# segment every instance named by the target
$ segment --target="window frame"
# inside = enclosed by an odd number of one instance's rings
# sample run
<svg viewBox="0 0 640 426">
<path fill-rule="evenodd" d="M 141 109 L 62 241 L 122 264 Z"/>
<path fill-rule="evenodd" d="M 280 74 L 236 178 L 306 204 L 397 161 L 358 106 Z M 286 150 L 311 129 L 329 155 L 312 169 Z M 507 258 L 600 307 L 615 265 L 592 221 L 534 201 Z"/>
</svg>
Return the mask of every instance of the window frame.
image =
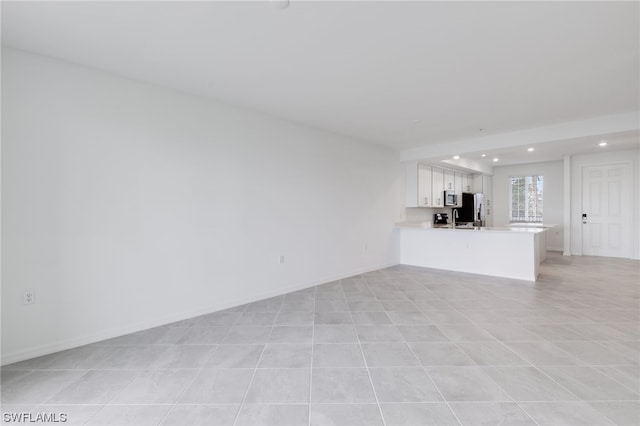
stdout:
<svg viewBox="0 0 640 426">
<path fill-rule="evenodd" d="M 544 222 L 544 202 L 545 190 L 544 173 L 529 173 L 527 174 L 510 175 L 508 179 L 509 201 L 509 223 L 540 224 Z M 520 216 L 516 219 L 514 219 L 513 212 L 513 179 L 524 179 L 526 185 L 526 178 L 536 178 L 541 179 L 541 197 L 540 202 L 542 205 L 541 212 L 538 216 L 537 211 L 538 200 L 536 200 L 535 216 L 533 220 L 525 218 L 530 217 L 526 204 L 525 207 L 524 216 Z M 526 188 L 524 192 L 528 192 Z"/>
</svg>

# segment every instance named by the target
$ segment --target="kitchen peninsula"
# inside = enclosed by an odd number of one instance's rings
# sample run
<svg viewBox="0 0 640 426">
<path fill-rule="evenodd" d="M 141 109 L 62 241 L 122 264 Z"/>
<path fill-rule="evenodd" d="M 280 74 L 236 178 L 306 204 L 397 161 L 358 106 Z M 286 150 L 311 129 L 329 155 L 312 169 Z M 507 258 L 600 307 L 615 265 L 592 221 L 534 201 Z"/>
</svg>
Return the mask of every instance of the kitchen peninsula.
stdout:
<svg viewBox="0 0 640 426">
<path fill-rule="evenodd" d="M 443 228 L 432 227 L 428 224 L 407 222 L 396 224 L 396 230 L 399 234 L 401 264 L 517 279 L 531 281 L 536 281 L 539 266 L 546 256 L 546 228 L 519 227 Z"/>
</svg>

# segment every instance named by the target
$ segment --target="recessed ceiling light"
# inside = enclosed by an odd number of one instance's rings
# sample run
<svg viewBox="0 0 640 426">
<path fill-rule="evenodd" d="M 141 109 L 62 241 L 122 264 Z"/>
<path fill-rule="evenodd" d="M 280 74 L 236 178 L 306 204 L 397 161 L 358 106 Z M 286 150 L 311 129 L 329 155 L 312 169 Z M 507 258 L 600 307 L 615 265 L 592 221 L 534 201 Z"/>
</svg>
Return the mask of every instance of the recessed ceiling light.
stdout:
<svg viewBox="0 0 640 426">
<path fill-rule="evenodd" d="M 606 146 L 607 146 L 607 142 L 606 140 L 602 140 L 599 144 L 599 146 L 603 147 Z"/>
<path fill-rule="evenodd" d="M 535 148 L 531 147 L 526 151 L 531 152 L 535 151 L 534 150 L 534 149 Z"/>
<path fill-rule="evenodd" d="M 481 157 L 484 157 L 482 158 L 486 157 L 486 154 L 482 154 Z"/>
<path fill-rule="evenodd" d="M 499 158 L 495 157 L 497 158 L 493 158 L 493 162 L 498 162 L 499 160 Z"/>
<path fill-rule="evenodd" d="M 453 159 L 457 160 L 461 158 L 460 157 L 459 155 L 455 155 L 454 157 L 453 155 Z"/>
</svg>

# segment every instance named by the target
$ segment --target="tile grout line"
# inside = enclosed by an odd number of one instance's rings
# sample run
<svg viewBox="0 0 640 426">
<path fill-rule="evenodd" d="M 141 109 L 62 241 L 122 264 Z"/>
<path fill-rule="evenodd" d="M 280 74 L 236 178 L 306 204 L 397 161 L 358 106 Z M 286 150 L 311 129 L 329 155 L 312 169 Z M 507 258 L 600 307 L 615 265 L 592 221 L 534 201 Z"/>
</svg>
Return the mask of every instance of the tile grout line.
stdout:
<svg viewBox="0 0 640 426">
<path fill-rule="evenodd" d="M 348 311 L 351 319 L 360 351 L 369 380 L 376 402 L 383 426 L 386 426 L 386 423 L 381 405 L 372 379 L 370 370 L 362 347 L 362 343 L 359 336 L 357 327 L 354 320 L 352 311 L 349 309 Z M 349 308 L 348 303 L 342 282 L 340 279 L 341 286 L 343 289 L 343 295 L 348 308 Z M 362 277 L 366 287 L 371 291 L 367 282 L 366 278 Z"/>
<path fill-rule="evenodd" d="M 543 375 L 577 398 L 577 401 L 587 403 L 589 402 L 589 400 L 585 400 L 579 397 L 552 377 L 543 371 L 541 369 L 526 358 L 522 356 L 509 347 L 502 341 L 492 336 L 494 339 L 508 350 L 524 360 L 533 368 L 540 372 Z M 605 373 L 601 371 L 596 369 L 595 366 L 585 363 L 577 357 L 566 351 L 562 348 L 556 345 L 559 350 L 560 350 L 579 362 L 580 363 L 576 366 L 589 367 L 601 374 L 609 378 L 613 381 L 617 383 L 627 389 L 631 390 L 626 386 L 609 376 Z M 486 332 L 486 330 L 477 322 L 471 318 L 454 306 L 453 305 L 454 310 L 458 312 L 470 321 L 471 324 L 481 329 Z M 589 338 L 579 332 L 574 330 L 578 335 L 580 335 L 586 339 L 588 339 L 584 341 L 594 342 L 604 347 L 600 342 Z M 553 344 L 554 342 L 545 338 L 537 333 L 527 330 L 533 334 L 543 339 L 543 341 Z M 519 323 L 514 323 L 514 325 L 521 326 L 524 328 L 526 328 L 523 324 Z M 585 317 L 590 323 L 599 324 L 598 322 L 595 322 Z M 570 326 L 574 323 L 557 323 L 563 325 L 568 325 Z M 454 342 L 458 348 L 466 354 L 463 349 L 459 347 L 456 342 Z M 519 404 L 518 405 L 525 413 L 531 417 Z M 428 316 L 429 315 L 420 308 L 423 313 Z M 498 366 L 486 366 L 489 367 L 500 367 Z M 542 324 L 542 323 L 538 325 L 547 325 L 549 324 Z M 558 325 L 554 323 L 549 325 Z M 547 401 L 550 402 L 557 402 L 555 401 Z M 484 368 L 480 366 L 478 367 Z M 514 402 L 518 402 L 514 400 Z"/>
<path fill-rule="evenodd" d="M 565 390 L 578 399 L 572 402 L 584 403 L 588 404 L 589 400 L 584 400 L 580 398 L 571 391 L 551 377 L 527 359 L 521 356 L 509 347 L 503 342 L 498 339 L 495 339 L 495 336 L 491 336 L 498 342 L 508 350 L 516 355 L 521 358 L 528 363 L 535 369 Z M 470 318 L 457 308 L 453 306 L 454 310 L 458 312 L 470 321 L 471 324 L 481 329 L 486 332 L 487 331 L 472 319 Z M 619 383 L 614 379 L 608 376 L 604 373 L 598 370 L 593 366 L 586 364 L 581 365 L 589 367 L 595 370 L 599 373 L 604 375 L 610 378 L 615 382 L 621 385 L 623 384 Z M 518 402 L 514 400 L 520 409 L 536 423 L 531 416 Z M 573 355 L 569 353 L 562 348 L 559 347 L 560 350 L 578 361 L 582 364 L 582 361 Z M 457 343 L 452 341 L 456 346 L 461 351 L 466 354 L 463 349 L 459 347 Z M 549 342 L 553 344 L 553 342 L 549 341 L 543 337 L 541 336 L 545 342 Z M 559 401 L 544 401 L 550 403 L 557 402 Z M 604 346 L 599 342 L 596 341 L 597 345 Z M 588 341 L 593 341 L 586 336 L 582 336 L 588 339 Z M 420 310 L 428 316 L 429 315 L 420 308 Z M 489 376 L 489 377 L 495 384 L 495 381 Z M 502 389 L 502 387 L 496 383 L 496 385 Z M 474 363 L 476 361 L 469 357 Z M 521 325 L 520 323 L 514 323 L 517 325 Z M 447 335 L 441 329 L 440 331 Z M 478 367 L 483 368 L 479 364 Z M 537 335 L 536 332 L 532 334 Z M 607 418 L 609 417 L 603 414 Z M 572 323 L 568 323 L 569 325 Z M 627 387 L 623 385 L 625 388 Z"/>
<path fill-rule="evenodd" d="M 102 369 L 87 368 L 77 369 L 61 369 L 37 370 L 38 371 L 47 372 L 74 371 L 78 372 L 99 371 L 117 371 L 128 372 L 143 371 L 147 372 L 156 371 L 176 370 L 181 371 L 199 370 L 202 367 L 168 368 L 164 369 L 158 368 L 153 369 L 140 367 L 141 368 L 114 369 L 116 368 Z M 640 366 L 632 364 L 604 364 L 600 365 L 586 364 L 573 365 L 561 364 L 549 364 L 542 367 L 591 367 L 599 371 L 598 368 L 607 367 L 611 367 L 615 368 L 622 367 L 631 367 L 636 368 Z M 434 344 L 455 343 L 451 341 L 432 341 L 406 340 L 407 343 L 425 343 Z M 402 343 L 397 340 L 382 340 L 378 341 L 365 341 L 364 344 L 373 343 Z M 332 345 L 339 346 L 348 342 L 320 342 L 319 344 L 330 346 Z M 251 345 L 258 346 L 261 344 L 251 343 L 246 344 L 230 345 L 226 344 L 218 345 L 223 347 L 242 346 Z M 519 365 L 503 364 L 495 364 L 486 367 L 515 367 Z M 270 370 L 274 369 L 291 368 L 289 367 L 259 367 L 258 370 Z M 473 340 L 464 340 L 457 343 L 475 343 L 481 341 Z M 330 368 L 342 368 L 346 369 L 358 367 L 343 366 L 345 367 L 327 367 Z M 283 342 L 278 344 L 300 344 L 295 342 Z M 445 367 L 453 365 L 432 365 L 435 367 Z M 219 369 L 234 369 L 234 367 L 219 367 Z M 521 342 L 534 343 L 537 341 L 516 341 Z M 250 369 L 254 367 L 241 367 L 240 368 Z M 216 369 L 216 367 L 204 368 L 205 369 Z M 341 327 L 345 325 L 335 325 Z M 276 326 L 279 327 L 288 327 L 286 326 Z M 217 345 L 207 345 L 210 346 L 219 346 Z M 365 325 L 369 327 L 374 325 Z M 260 327 L 263 328 L 271 328 L 269 327 Z M 516 353 L 519 357 L 523 357 Z M 10 382 L 7 386 L 11 386 Z M 307 323 L 306 326 L 311 326 Z M 524 361 L 530 362 L 525 359 Z M 404 326 L 404 324 L 399 325 Z"/>
<path fill-rule="evenodd" d="M 459 425 L 463 424 L 456 413 L 451 406 L 449 401 L 445 397 L 444 395 L 435 382 L 430 374 L 415 353 L 413 349 L 409 343 L 405 342 L 414 357 L 415 357 L 423 371 L 424 371 L 431 383 L 438 392 L 443 401 L 447 406 L 449 410 L 453 415 Z"/>
<path fill-rule="evenodd" d="M 638 395 L 640 395 L 640 388 L 635 390 L 629 387 L 625 384 L 614 378 L 598 368 L 599 367 L 612 367 L 616 368 L 619 366 L 595 366 L 591 365 L 590 367 L 597 371 L 599 373 L 609 378 L 620 385 L 629 390 L 637 394 Z M 637 365 L 635 366 L 636 370 L 640 371 L 640 366 Z"/>
<path fill-rule="evenodd" d="M 459 342 L 451 341 L 455 346 L 455 347 L 463 353 L 474 363 L 476 367 L 480 369 L 486 377 L 506 394 L 510 399 L 511 397 L 511 402 L 515 403 L 523 412 L 526 416 L 532 420 L 537 426 L 539 423 L 535 421 L 531 415 L 520 405 L 519 401 L 515 399 L 499 384 L 488 374 L 484 370 L 482 366 L 481 366 L 458 345 Z M 529 361 L 525 359 L 526 362 L 530 362 Z M 444 335 L 446 335 L 443 330 Z"/>
<path fill-rule="evenodd" d="M 170 408 L 157 425 L 162 425 L 169 415 L 174 409 L 178 402 L 197 379 L 203 371 L 209 360 L 215 353 L 218 349 L 219 344 L 216 344 L 215 350 L 211 354 L 203 363 L 196 373 L 193 378 L 187 386 L 180 393 L 176 398 Z M 222 342 L 229 334 L 234 327 L 235 327 L 242 317 L 240 314 L 238 317 L 228 329 L 223 337 L 220 338 L 219 342 Z M 238 411 L 240 410 L 241 406 L 239 406 Z M 244 314 L 244 309 L 241 313 Z"/>
<path fill-rule="evenodd" d="M 463 424 L 456 413 L 451 406 L 450 402 L 446 399 L 444 395 L 435 382 L 426 368 L 422 363 L 411 346 L 409 342 L 405 340 L 405 345 L 407 346 L 414 357 L 418 362 L 420 366 L 427 376 L 431 383 L 438 392 L 443 401 L 447 406 L 450 412 L 455 418 L 459 425 Z M 423 324 L 426 325 L 432 325 L 436 327 L 444 336 L 448 338 L 445 333 L 436 326 L 433 322 L 419 306 L 417 306 L 413 300 L 409 298 L 409 299 L 420 312 L 427 317 L 431 324 Z M 417 284 L 422 285 L 417 282 L 411 276 L 411 280 Z"/>
<path fill-rule="evenodd" d="M 597 367 L 603 367 L 605 366 L 597 365 L 590 365 L 588 364 L 590 367 L 597 371 L 601 374 L 609 378 L 615 382 L 619 384 L 625 388 L 630 390 L 638 395 L 640 395 L 640 393 L 638 389 L 634 390 L 630 388 L 616 379 L 610 376 L 606 373 L 598 369 Z M 601 342 L 603 341 L 593 341 L 593 342 L 606 349 L 608 348 Z M 640 369 L 640 365 L 636 364 L 637 365 L 633 365 L 636 369 Z M 614 364 L 613 367 L 617 367 Z M 639 341 L 639 345 L 640 347 L 640 343 Z M 634 341 L 629 341 L 632 342 Z M 632 365 L 631 363 L 630 366 Z"/>
<path fill-rule="evenodd" d="M 312 328 L 311 347 L 310 372 L 309 388 L 308 411 L 308 426 L 311 426 L 311 401 L 313 378 L 314 349 L 315 339 L 315 316 L 316 300 L 317 286 L 313 286 L 313 299 L 312 322 Z"/>
<path fill-rule="evenodd" d="M 171 406 L 175 405 L 184 406 L 221 406 L 236 405 L 239 403 L 219 402 L 217 403 L 187 403 L 183 404 L 165 403 L 118 403 L 108 404 L 111 406 Z M 612 400 L 608 399 L 586 400 L 557 400 L 553 401 L 547 400 L 533 400 L 521 401 L 527 403 L 535 403 L 539 404 L 560 402 L 565 403 L 579 403 L 588 402 L 607 403 L 611 402 L 620 403 L 629 403 L 638 404 L 638 399 L 628 399 L 622 400 L 618 399 Z M 3 404 L 3 406 L 17 407 L 30 406 L 100 406 L 104 403 L 77 403 L 73 404 L 55 403 L 50 404 L 46 403 L 17 403 L 15 404 Z M 485 403 L 514 403 L 513 399 L 507 399 L 503 400 L 492 400 L 494 401 L 479 400 L 449 401 L 456 404 Z M 316 402 L 317 405 L 351 405 L 374 404 L 373 402 L 368 403 L 364 402 Z M 404 402 L 400 401 L 388 402 L 394 404 L 441 404 L 445 401 L 408 401 Z M 258 405 L 271 405 L 275 406 L 290 405 L 309 405 L 305 402 L 265 402 Z M 421 366 L 403 367 L 381 367 L 379 368 L 406 369 L 424 368 Z M 462 368 L 475 367 L 473 366 L 467 366 Z M 441 367 L 445 369 L 450 367 Z"/>
<path fill-rule="evenodd" d="M 637 391 L 630 388 L 604 372 L 598 369 L 598 367 L 616 367 L 620 365 L 598 365 L 588 364 L 567 351 L 563 348 L 555 344 L 556 341 L 553 341 L 546 339 L 538 334 L 531 332 L 542 338 L 545 343 L 549 343 L 555 346 L 560 351 L 567 354 L 570 357 L 579 362 L 575 365 L 552 364 L 541 366 L 542 367 L 588 367 L 613 381 L 626 389 L 638 394 Z M 538 368 L 540 372 L 555 382 L 557 381 L 540 369 L 522 355 L 521 355 L 512 349 L 505 343 L 499 340 L 500 343 L 508 349 L 528 362 L 534 367 Z M 594 341 L 590 340 L 561 340 L 565 342 L 588 342 L 599 343 L 598 341 Z M 587 401 L 589 400 L 584 400 L 580 398 L 581 401 Z M 632 367 L 632 364 L 627 365 Z M 603 348 L 605 346 L 600 344 Z M 584 337 L 588 339 L 585 335 Z"/>
<path fill-rule="evenodd" d="M 257 368 L 261 361 L 264 353 L 266 349 L 267 345 L 275 327 L 275 321 L 278 315 L 276 315 L 271 326 L 271 329 L 266 339 L 261 352 L 259 356 L 255 367 L 254 367 L 252 375 L 239 406 L 236 415 L 232 424 L 236 425 L 243 407 L 244 407 L 246 399 L 248 395 L 258 370 Z M 283 297 L 278 313 L 279 313 L 281 309 L 284 302 L 284 297 Z"/>
<path fill-rule="evenodd" d="M 456 348 L 466 355 L 476 366 L 480 368 L 484 375 L 488 377 L 490 381 L 494 383 L 499 388 L 521 409 L 525 415 L 529 418 L 537 425 L 539 425 L 527 411 L 501 386 L 493 380 L 493 378 L 488 375 L 478 364 L 475 360 L 460 347 L 457 342 L 453 341 L 447 334 L 436 325 L 434 324 L 437 329 L 454 344 Z M 454 306 L 454 309 L 466 318 L 473 324 L 478 327 L 473 321 L 461 312 Z M 454 414 L 454 415 L 461 425 L 462 423 L 455 412 L 451 407 L 449 403 L 445 398 L 450 409 Z M 438 390 L 440 393 L 440 391 L 425 367 L 423 365 L 423 368 Z M 490 336 L 497 341 L 494 336 Z"/>
<path fill-rule="evenodd" d="M 576 402 L 588 403 L 570 390 L 561 384 L 552 377 L 547 374 L 525 357 L 520 355 L 509 347 L 503 342 L 498 339 L 494 339 L 501 345 L 508 350 L 521 358 L 529 364 L 533 368 L 541 374 L 546 377 L 554 383 L 559 386 L 570 394 L 577 398 Z M 530 413 L 521 406 L 519 402 L 514 400 L 519 407 L 537 424 L 538 424 Z M 583 362 L 571 354 L 565 351 L 561 348 L 559 348 L 561 351 L 565 352 L 570 356 L 580 362 Z M 485 331 L 484 329 L 472 320 L 470 320 L 473 325 Z M 549 403 L 554 403 L 559 401 L 546 401 Z M 499 386 L 501 385 L 495 383 Z M 494 379 L 489 376 L 493 380 Z"/>
<path fill-rule="evenodd" d="M 107 407 L 108 403 L 117 397 L 117 395 L 123 391 L 125 390 L 123 388 L 122 391 L 117 393 L 107 402 L 103 404 L 94 404 L 97 405 L 102 405 L 102 407 L 89 417 L 84 424 L 87 424 L 92 420 Z M 98 370 L 94 370 L 88 369 L 84 375 L 80 376 L 77 381 L 72 382 L 74 383 L 87 375 L 92 371 L 100 371 Z M 72 384 L 72 383 L 68 383 L 70 384 L 61 390 L 61 391 L 65 389 Z M 48 400 L 54 397 L 55 395 L 55 394 L 48 398 Z M 40 405 L 44 405 L 42 404 L 37 404 L 36 407 Z M 77 405 L 75 404 L 69 404 L 72 405 Z"/>
<path fill-rule="evenodd" d="M 454 344 L 456 348 L 466 355 L 476 366 L 480 367 L 475 360 L 471 357 L 459 346 L 457 342 L 453 341 L 447 334 L 436 325 L 433 325 L 446 337 Z M 498 384 L 487 374 L 483 370 L 483 373 L 507 395 L 513 400 L 516 404 L 536 425 L 538 424 L 517 402 L 503 388 Z M 462 423 L 453 409 L 449 406 L 449 407 L 458 421 L 462 424 Z M 454 310 L 462 315 L 466 318 L 469 319 L 466 315 L 454 307 Z M 433 382 L 433 380 L 425 367 L 423 367 L 430 378 Z M 437 387 L 434 381 L 434 385 Z"/>
</svg>

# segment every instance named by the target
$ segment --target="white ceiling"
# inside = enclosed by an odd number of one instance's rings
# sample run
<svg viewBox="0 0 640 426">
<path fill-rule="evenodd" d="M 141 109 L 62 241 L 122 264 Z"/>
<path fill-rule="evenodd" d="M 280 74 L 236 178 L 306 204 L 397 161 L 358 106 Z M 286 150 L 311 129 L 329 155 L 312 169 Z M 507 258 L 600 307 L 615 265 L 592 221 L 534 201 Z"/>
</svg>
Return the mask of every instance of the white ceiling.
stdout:
<svg viewBox="0 0 640 426">
<path fill-rule="evenodd" d="M 623 132 L 611 133 L 604 135 L 595 135 L 565 139 L 561 141 L 555 140 L 501 148 L 465 152 L 459 155 L 460 159 L 454 159 L 452 155 L 431 157 L 425 160 L 433 162 L 443 161 L 457 168 L 474 170 L 474 165 L 484 166 L 485 170 L 493 167 L 561 160 L 564 155 L 592 154 L 598 152 L 628 150 L 640 148 L 640 131 L 634 130 Z M 606 142 L 606 146 L 601 146 L 600 142 Z M 475 167 L 476 170 L 482 167 Z M 528 150 L 533 147 L 533 151 Z M 497 158 L 497 163 L 493 160 Z"/>
<path fill-rule="evenodd" d="M 631 111 L 639 110 L 639 2 L 309 2 L 293 0 L 287 9 L 279 9 L 266 2 L 2 2 L 2 43 L 10 46 L 98 68 L 129 77 L 255 109 L 284 118 L 400 149 L 405 149 Z"/>
</svg>

